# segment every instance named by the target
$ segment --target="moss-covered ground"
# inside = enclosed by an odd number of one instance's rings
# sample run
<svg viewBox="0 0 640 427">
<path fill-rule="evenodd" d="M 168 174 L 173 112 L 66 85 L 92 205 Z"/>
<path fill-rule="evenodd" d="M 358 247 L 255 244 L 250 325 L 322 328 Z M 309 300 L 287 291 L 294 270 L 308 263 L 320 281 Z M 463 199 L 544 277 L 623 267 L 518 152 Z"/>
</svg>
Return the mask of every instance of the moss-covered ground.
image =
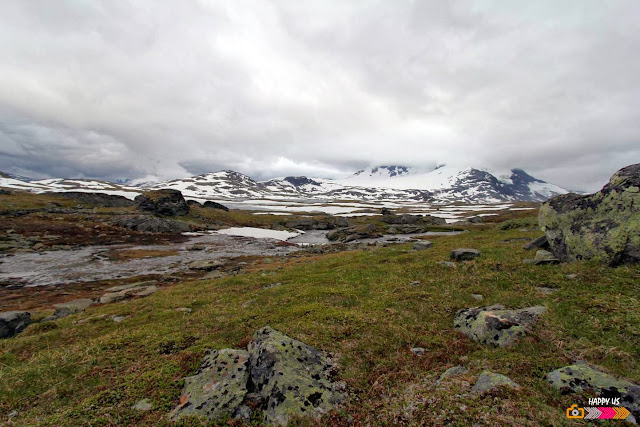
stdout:
<svg viewBox="0 0 640 427">
<path fill-rule="evenodd" d="M 497 223 L 469 227 L 470 231 L 459 235 L 434 237 L 432 249 L 412 252 L 410 244 L 367 248 L 333 254 L 282 257 L 252 272 L 214 280 L 182 281 L 146 298 L 100 306 L 92 306 L 83 313 L 48 323 L 34 324 L 17 337 L 0 341 L 0 424 L 14 411 L 10 425 L 168 425 L 167 413 L 176 405 L 184 378 L 198 369 L 207 348 L 244 348 L 256 329 L 268 325 L 335 356 L 340 365 L 338 376 L 347 383 L 351 398 L 345 406 L 316 424 L 321 425 L 576 425 L 565 418 L 565 409 L 573 403 L 584 403 L 584 396 L 561 396 L 545 382 L 544 375 L 579 358 L 635 382 L 640 381 L 640 266 L 607 267 L 596 263 L 579 262 L 545 266 L 523 265 L 522 260 L 532 255 L 522 249 L 523 244 L 542 233 L 501 226 Z M 550 310 L 526 337 L 510 348 L 496 349 L 480 345 L 453 330 L 453 317 L 460 308 L 500 303 L 513 308 L 544 304 Z M 505 374 L 523 387 L 517 392 L 506 389 L 476 397 L 468 391 L 483 370 Z M 450 268 L 437 264 L 458 247 L 476 248 L 483 253 L 478 259 Z M 469 367 L 469 373 L 435 387 L 434 383 L 443 371 L 458 364 Z M 137 413 L 131 406 L 144 397 L 153 401 L 154 410 Z M 419 358 L 408 351 L 412 347 L 425 347 L 425 355 Z M 559 289 L 549 295 L 535 289 L 540 286 Z M 115 323 L 111 315 L 131 315 L 124 322 Z M 485 300 L 480 304 L 469 295 L 482 294 Z M 191 314 L 174 310 L 180 307 L 192 308 Z M 535 218 L 535 210 L 517 216 Z M 520 219 L 518 226 L 534 220 Z M 33 313 L 36 318 L 49 313 Z"/>
</svg>

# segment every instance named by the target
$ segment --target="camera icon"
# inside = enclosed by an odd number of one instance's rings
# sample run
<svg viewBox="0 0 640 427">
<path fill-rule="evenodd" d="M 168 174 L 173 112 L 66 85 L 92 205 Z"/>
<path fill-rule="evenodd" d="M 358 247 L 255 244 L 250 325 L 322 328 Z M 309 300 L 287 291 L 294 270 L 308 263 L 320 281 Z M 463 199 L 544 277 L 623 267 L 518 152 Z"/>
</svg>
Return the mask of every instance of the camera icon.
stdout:
<svg viewBox="0 0 640 427">
<path fill-rule="evenodd" d="M 583 419 L 585 416 L 585 412 L 584 408 L 579 408 L 577 404 L 573 404 L 573 405 L 566 409 L 566 417 L 569 419 Z"/>
</svg>

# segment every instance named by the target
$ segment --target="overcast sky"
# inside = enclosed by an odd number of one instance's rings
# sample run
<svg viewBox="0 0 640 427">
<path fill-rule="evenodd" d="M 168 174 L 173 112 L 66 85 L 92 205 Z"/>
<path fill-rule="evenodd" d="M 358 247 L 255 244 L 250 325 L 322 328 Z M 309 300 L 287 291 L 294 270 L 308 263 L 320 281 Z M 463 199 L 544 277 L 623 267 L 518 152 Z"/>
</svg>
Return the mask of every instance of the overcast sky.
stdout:
<svg viewBox="0 0 640 427">
<path fill-rule="evenodd" d="M 640 0 L 512 1 L 295 0 L 285 1 L 159 1 L 5 0 L 0 3 L 0 170 L 36 177 L 172 178 L 229 168 L 260 179 L 291 174 L 339 178 L 367 165 L 392 164 L 427 167 L 443 163 L 495 168 L 523 168 L 534 176 L 571 189 L 596 191 L 615 170 L 640 161 Z"/>
</svg>

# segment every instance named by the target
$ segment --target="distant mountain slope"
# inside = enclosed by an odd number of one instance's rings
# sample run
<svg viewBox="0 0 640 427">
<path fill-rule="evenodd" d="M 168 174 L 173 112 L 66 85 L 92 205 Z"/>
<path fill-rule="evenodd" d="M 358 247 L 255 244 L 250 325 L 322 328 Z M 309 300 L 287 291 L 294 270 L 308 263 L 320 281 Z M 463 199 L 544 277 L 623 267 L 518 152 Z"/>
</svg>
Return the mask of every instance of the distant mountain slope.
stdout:
<svg viewBox="0 0 640 427">
<path fill-rule="evenodd" d="M 443 165 L 425 173 L 406 166 L 379 166 L 359 171 L 347 178 L 339 180 L 311 178 L 303 176 L 278 178 L 266 181 L 256 181 L 246 175 L 228 170 L 180 179 L 154 183 L 148 183 L 135 187 L 95 180 L 65 179 L 49 179 L 26 182 L 12 178 L 6 174 L 0 177 L 0 186 L 35 191 L 84 191 L 123 195 L 131 199 L 146 189 L 172 188 L 181 191 L 186 198 L 205 199 L 324 199 L 328 200 L 347 199 L 374 201 L 378 200 L 439 202 L 496 203 L 507 201 L 542 201 L 558 194 L 565 194 L 566 190 L 533 177 L 520 169 L 514 169 L 505 173 L 492 173 L 486 170 L 471 168 L 457 168 Z"/>
</svg>

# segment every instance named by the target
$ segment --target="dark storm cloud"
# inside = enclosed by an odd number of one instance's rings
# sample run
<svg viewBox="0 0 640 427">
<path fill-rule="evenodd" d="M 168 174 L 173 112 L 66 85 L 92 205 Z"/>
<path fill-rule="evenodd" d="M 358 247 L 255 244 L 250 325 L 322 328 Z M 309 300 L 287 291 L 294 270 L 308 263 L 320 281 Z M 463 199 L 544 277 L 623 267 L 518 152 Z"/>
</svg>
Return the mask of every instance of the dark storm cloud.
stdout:
<svg viewBox="0 0 640 427">
<path fill-rule="evenodd" d="M 485 1 L 279 1 L 53 2 L 15 0 L 0 5 L 0 169 L 36 176 L 74 176 L 108 178 L 165 178 L 231 168 L 261 178 L 292 174 L 337 177 L 369 164 L 403 164 L 422 166 L 449 163 L 500 168 L 520 167 L 541 178 L 574 189 L 596 190 L 619 167 L 640 161 L 640 55 L 640 4 L 636 1 L 493 2 Z"/>
</svg>

